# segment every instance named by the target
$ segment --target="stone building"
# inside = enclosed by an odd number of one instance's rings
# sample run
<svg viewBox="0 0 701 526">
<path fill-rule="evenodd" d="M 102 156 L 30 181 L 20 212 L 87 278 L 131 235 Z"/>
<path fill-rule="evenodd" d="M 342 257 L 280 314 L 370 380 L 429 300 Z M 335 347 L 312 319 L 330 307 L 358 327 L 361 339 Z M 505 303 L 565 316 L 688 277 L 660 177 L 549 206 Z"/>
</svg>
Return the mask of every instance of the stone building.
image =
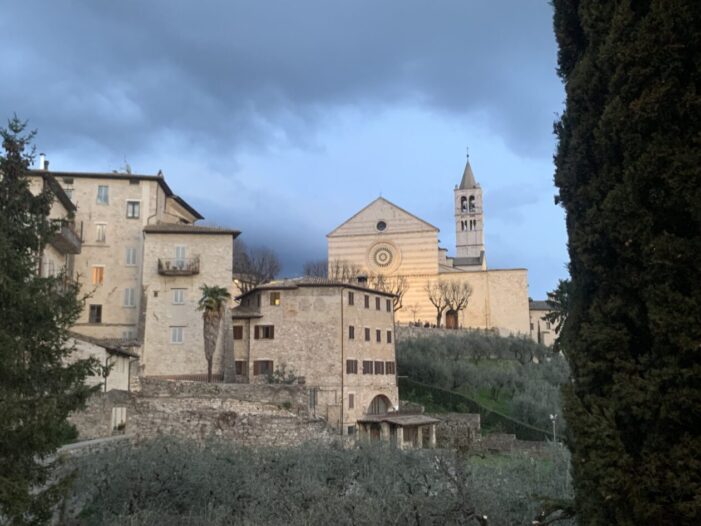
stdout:
<svg viewBox="0 0 701 526">
<path fill-rule="evenodd" d="M 208 371 L 203 348 L 201 313 L 196 309 L 202 284 L 230 287 L 233 255 L 233 241 L 240 233 L 235 230 L 195 225 L 203 216 L 170 189 L 161 172 L 155 175 L 124 173 L 61 172 L 50 171 L 42 155 L 40 167 L 30 173 L 30 185 L 52 184 L 56 187 L 57 203 L 67 209 L 67 235 L 73 231 L 79 248 L 72 248 L 70 264 L 66 263 L 69 277 L 79 280 L 83 294 L 90 294 L 84 310 L 73 329 L 77 334 L 105 342 L 112 346 L 130 347 L 140 355 L 139 374 L 149 376 L 202 376 Z M 223 355 L 214 359 L 215 375 L 223 375 Z M 55 257 L 49 246 L 45 252 L 48 266 Z"/>
<path fill-rule="evenodd" d="M 405 278 L 407 285 L 402 301 L 403 307 L 395 313 L 397 321 L 405 323 L 418 321 L 436 323 L 436 309 L 429 300 L 426 290 L 428 284 L 440 281 L 466 283 L 473 289 L 467 307 L 456 312 L 447 309 L 442 320 L 450 328 L 475 328 L 496 330 L 502 334 L 530 335 L 527 270 L 523 268 L 505 269 L 492 269 L 487 267 L 484 239 L 484 213 L 481 187 L 476 181 L 468 158 L 460 184 L 455 187 L 453 209 L 456 231 L 456 256 L 450 257 L 446 248 L 439 247 L 438 228 L 381 197 L 372 202 L 327 235 L 330 271 L 339 264 L 361 269 L 363 274 Z"/>
<path fill-rule="evenodd" d="M 550 313 L 552 310 L 546 301 L 536 300 L 529 300 L 530 331 L 532 339 L 537 342 L 547 346 L 552 346 L 557 335 L 550 322 L 544 319 L 545 315 Z"/>
<path fill-rule="evenodd" d="M 396 410 L 399 404 L 396 377 L 394 318 L 391 295 L 357 285 L 300 278 L 272 282 L 254 289 L 240 297 L 241 304 L 232 311 L 236 374 L 240 381 L 254 383 L 299 378 L 310 390 L 310 403 L 317 415 L 326 419 L 329 425 L 345 434 L 355 434 L 358 420 L 368 415 L 381 415 Z"/>
</svg>

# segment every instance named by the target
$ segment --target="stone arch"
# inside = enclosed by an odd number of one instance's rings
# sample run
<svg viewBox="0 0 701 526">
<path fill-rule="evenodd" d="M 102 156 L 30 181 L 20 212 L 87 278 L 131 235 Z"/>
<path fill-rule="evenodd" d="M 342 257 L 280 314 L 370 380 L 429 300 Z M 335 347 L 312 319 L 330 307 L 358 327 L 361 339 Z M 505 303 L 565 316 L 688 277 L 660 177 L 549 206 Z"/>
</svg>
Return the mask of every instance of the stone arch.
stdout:
<svg viewBox="0 0 701 526">
<path fill-rule="evenodd" d="M 367 414 L 374 415 L 385 414 L 389 412 L 389 409 L 393 407 L 391 402 L 387 396 L 381 394 L 374 397 L 370 403 L 368 407 Z"/>
<path fill-rule="evenodd" d="M 475 212 L 476 208 L 476 197 L 473 195 L 469 197 L 469 202 L 468 206 L 469 212 Z"/>
<path fill-rule="evenodd" d="M 461 206 L 461 212 L 466 212 L 467 210 L 467 200 L 466 196 L 462 196 L 460 201 L 461 203 L 460 208 Z"/>
</svg>

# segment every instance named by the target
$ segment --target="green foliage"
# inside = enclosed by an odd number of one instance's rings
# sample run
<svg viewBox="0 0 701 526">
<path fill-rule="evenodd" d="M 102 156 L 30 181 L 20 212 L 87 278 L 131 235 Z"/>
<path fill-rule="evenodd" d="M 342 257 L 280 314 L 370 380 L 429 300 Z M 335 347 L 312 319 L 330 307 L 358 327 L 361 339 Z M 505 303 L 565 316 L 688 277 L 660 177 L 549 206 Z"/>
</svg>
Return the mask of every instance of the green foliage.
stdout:
<svg viewBox="0 0 701 526">
<path fill-rule="evenodd" d="M 401 451 L 379 444 L 350 449 L 334 446 L 314 444 L 288 449 L 244 449 L 225 442 L 212 442 L 203 446 L 167 439 L 143 444 L 136 448 L 128 446 L 105 452 L 97 452 L 78 459 L 78 477 L 74 488 L 75 497 L 67 515 L 80 515 L 82 525 L 160 524 L 185 525 L 282 524 L 411 524 L 478 524 L 474 514 L 489 514 L 489 526 L 528 524 L 543 509 L 536 497 L 544 492 L 561 499 L 568 498 L 567 461 L 560 451 L 546 460 L 532 460 L 518 456 L 461 459 L 450 453 L 435 450 Z"/>
<path fill-rule="evenodd" d="M 431 391 L 432 403 L 427 403 L 425 399 L 410 398 L 428 394 L 428 389 L 401 390 L 401 398 L 421 403 L 432 411 L 455 411 L 458 404 L 464 404 L 483 415 L 482 424 L 484 429 L 490 430 L 492 421 L 501 429 L 523 424 L 543 430 L 551 430 L 550 414 L 561 414 L 561 386 L 569 380 L 569 369 L 562 355 L 553 353 L 547 348 L 526 338 L 502 337 L 489 333 L 476 331 L 447 336 L 434 336 L 401 341 L 397 345 L 397 362 L 399 375 L 437 389 L 451 391 L 457 398 L 448 403 L 446 397 Z M 495 416 L 485 418 L 488 413 L 499 414 L 518 422 L 506 424 Z M 565 432 L 564 424 L 560 418 L 558 433 L 561 437 Z M 532 362 L 535 357 L 540 363 Z M 547 434 L 552 438 L 552 430 Z"/>
<path fill-rule="evenodd" d="M 266 382 L 273 384 L 295 384 L 299 382 L 299 377 L 295 373 L 293 369 L 287 370 L 287 364 L 284 363 L 280 366 L 276 367 L 274 371 L 266 376 Z"/>
<path fill-rule="evenodd" d="M 569 427 L 577 511 L 583 524 L 698 524 L 701 513 L 701 426 L 699 422 L 701 362 L 701 149 L 700 135 L 701 113 L 701 4 L 696 0 L 616 2 L 555 0 L 555 31 L 559 46 L 559 72 L 566 86 L 566 111 L 555 127 L 559 139 L 555 177 L 559 201 L 565 209 L 569 243 L 571 281 L 568 313 L 560 338 L 572 368 L 573 382 L 566 387 L 564 408 Z"/>
<path fill-rule="evenodd" d="M 203 322 L 203 329 L 204 351 L 208 367 L 208 374 L 207 381 L 211 383 L 212 375 L 212 361 L 219 338 L 222 321 L 227 304 L 231 296 L 229 291 L 225 288 L 217 285 L 211 286 L 204 284 L 200 288 L 202 295 L 198 302 L 198 310 L 202 310 Z"/>
<path fill-rule="evenodd" d="M 68 363 L 72 350 L 67 344 L 69 329 L 81 313 L 82 303 L 78 298 L 78 286 L 61 276 L 44 278 L 37 276 L 37 261 L 43 249 L 57 230 L 48 218 L 53 196 L 48 186 L 36 196 L 30 193 L 27 177 L 32 152 L 27 152 L 34 134 L 22 135 L 26 125 L 15 118 L 1 131 L 4 153 L 0 157 L 0 299 L 0 416 L 0 522 L 19 524 L 41 523 L 49 519 L 51 506 L 58 500 L 63 486 L 62 481 L 52 478 L 53 464 L 48 458 L 74 431 L 67 421 L 69 413 L 81 407 L 93 389 L 84 385 L 85 378 L 95 372 L 96 361 L 85 360 Z"/>
</svg>

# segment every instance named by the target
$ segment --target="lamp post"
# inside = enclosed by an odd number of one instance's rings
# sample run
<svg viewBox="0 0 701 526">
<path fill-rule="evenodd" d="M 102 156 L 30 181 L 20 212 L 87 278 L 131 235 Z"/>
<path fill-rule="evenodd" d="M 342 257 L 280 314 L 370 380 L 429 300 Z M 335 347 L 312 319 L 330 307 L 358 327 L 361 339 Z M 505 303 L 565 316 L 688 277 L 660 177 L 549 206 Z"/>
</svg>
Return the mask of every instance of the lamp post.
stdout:
<svg viewBox="0 0 701 526">
<path fill-rule="evenodd" d="M 556 423 L 558 415 L 556 414 L 550 414 L 550 419 L 552 423 L 553 431 L 553 441 L 557 443 L 556 430 Z"/>
</svg>

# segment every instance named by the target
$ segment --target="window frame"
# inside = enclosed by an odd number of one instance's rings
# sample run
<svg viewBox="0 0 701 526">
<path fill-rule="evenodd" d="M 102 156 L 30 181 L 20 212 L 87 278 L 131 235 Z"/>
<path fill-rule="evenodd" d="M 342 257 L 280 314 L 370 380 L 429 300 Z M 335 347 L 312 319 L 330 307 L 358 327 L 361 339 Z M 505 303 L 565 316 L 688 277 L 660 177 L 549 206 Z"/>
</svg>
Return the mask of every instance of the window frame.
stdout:
<svg viewBox="0 0 701 526">
<path fill-rule="evenodd" d="M 278 291 L 271 291 L 269 297 L 270 295 L 270 305 L 273 306 L 280 306 L 281 304 L 281 293 Z"/>
<path fill-rule="evenodd" d="M 233 328 L 233 340 L 237 341 L 242 340 L 243 340 L 243 325 L 234 325 Z"/>
<path fill-rule="evenodd" d="M 177 345 L 183 345 L 185 341 L 185 326 L 170 326 L 170 344 Z M 179 334 L 179 340 L 176 339 L 174 335 Z"/>
<path fill-rule="evenodd" d="M 378 360 L 374 361 L 374 374 L 377 375 L 384 375 L 385 373 L 385 362 L 383 361 Z"/>
<path fill-rule="evenodd" d="M 96 234 L 95 243 L 106 243 L 106 231 L 107 223 L 101 222 L 95 222 L 96 230 Z"/>
<path fill-rule="evenodd" d="M 358 374 L 358 360 L 356 359 L 347 359 L 346 362 L 346 374 Z"/>
<path fill-rule="evenodd" d="M 348 393 L 348 409 L 354 409 L 355 407 L 355 393 Z"/>
<path fill-rule="evenodd" d="M 369 309 L 370 301 L 370 296 L 367 294 L 365 294 L 364 297 L 364 307 L 365 309 Z"/>
<path fill-rule="evenodd" d="M 377 311 L 380 311 L 381 309 L 381 299 L 378 295 L 375 299 L 375 307 Z"/>
<path fill-rule="evenodd" d="M 348 291 L 348 305 L 350 306 L 354 306 L 354 292 L 350 291 Z"/>
<path fill-rule="evenodd" d="M 395 361 L 386 361 L 385 364 L 385 374 L 388 375 L 392 375 L 396 374 L 396 365 Z"/>
<path fill-rule="evenodd" d="M 372 375 L 374 370 L 374 362 L 371 360 L 363 360 L 362 363 L 362 374 L 365 375 Z"/>
<path fill-rule="evenodd" d="M 105 265 L 91 265 L 91 279 L 92 285 L 97 286 L 102 286 L 104 283 L 104 277 Z"/>
<path fill-rule="evenodd" d="M 96 200 L 96 204 L 105 205 L 109 205 L 109 185 L 98 185 L 97 192 Z M 101 192 L 104 188 L 104 197 Z"/>
<path fill-rule="evenodd" d="M 125 266 L 132 267 L 136 267 L 137 265 L 137 257 L 138 249 L 135 247 L 126 247 L 125 264 Z M 130 255 L 133 255 L 133 262 L 130 262 Z"/>
<path fill-rule="evenodd" d="M 95 323 L 97 324 L 102 323 L 102 304 L 90 304 L 88 313 L 89 317 L 88 323 Z"/>
<path fill-rule="evenodd" d="M 366 342 L 370 342 L 371 340 L 371 335 L 370 328 L 366 328 L 368 327 L 364 328 L 364 341 Z"/>
<path fill-rule="evenodd" d="M 393 301 L 390 299 L 386 299 L 386 311 L 388 312 L 392 312 L 393 308 Z"/>
<path fill-rule="evenodd" d="M 393 342 L 393 337 L 392 330 L 388 329 L 386 332 L 386 343 L 388 344 L 392 344 Z"/>
<path fill-rule="evenodd" d="M 136 289 L 132 287 L 128 287 L 124 289 L 123 302 L 123 307 L 128 308 L 136 308 Z"/>
<path fill-rule="evenodd" d="M 355 338 L 355 326 L 353 325 L 349 325 L 348 328 L 348 339 L 350 340 L 354 340 Z"/>
<path fill-rule="evenodd" d="M 140 219 L 140 208 L 141 200 L 130 199 L 126 201 L 126 219 Z M 136 214 L 133 213 L 135 210 Z M 130 211 L 132 212 L 130 215 Z"/>
<path fill-rule="evenodd" d="M 184 305 L 185 303 L 185 294 L 186 288 L 172 288 L 172 304 L 175 305 Z M 181 298 L 179 299 L 182 301 L 177 301 L 177 297 L 180 293 Z"/>
<path fill-rule="evenodd" d="M 254 360 L 253 365 L 253 376 L 263 376 L 273 374 L 274 370 L 274 360 Z M 261 370 L 264 363 L 266 365 L 265 370 Z M 267 364 L 270 364 L 268 369 Z"/>
<path fill-rule="evenodd" d="M 260 325 L 255 325 L 254 332 L 254 340 L 274 340 L 275 338 L 274 330 L 275 326 L 270 324 Z"/>
<path fill-rule="evenodd" d="M 382 330 L 380 329 L 376 329 L 375 334 L 375 339 L 376 343 L 382 343 Z"/>
</svg>

